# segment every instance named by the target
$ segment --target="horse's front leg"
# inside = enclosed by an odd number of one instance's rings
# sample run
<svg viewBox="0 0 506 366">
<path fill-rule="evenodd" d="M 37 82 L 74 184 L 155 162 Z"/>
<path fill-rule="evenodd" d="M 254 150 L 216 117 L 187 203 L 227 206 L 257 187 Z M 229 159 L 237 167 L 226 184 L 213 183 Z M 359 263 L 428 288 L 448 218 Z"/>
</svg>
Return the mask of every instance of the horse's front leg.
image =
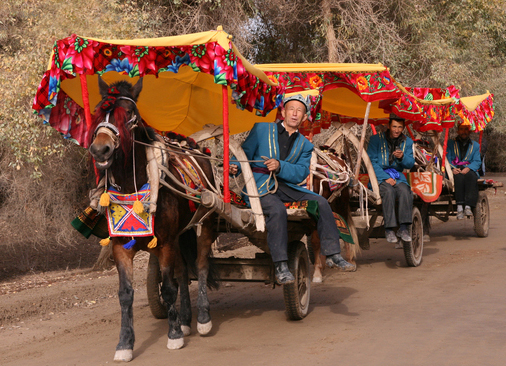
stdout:
<svg viewBox="0 0 506 366">
<path fill-rule="evenodd" d="M 209 256 L 214 236 L 210 219 L 206 219 L 202 225 L 200 234 L 197 238 L 198 248 L 197 264 L 198 280 L 198 300 L 197 305 L 198 309 L 197 322 L 197 329 L 200 335 L 207 335 L 212 329 L 212 323 L 210 313 L 210 305 L 207 292 L 209 269 Z"/>
<path fill-rule="evenodd" d="M 314 272 L 312 282 L 319 283 L 323 282 L 323 276 L 322 272 L 324 268 L 323 264 L 324 262 L 324 258 L 321 254 L 321 246 L 319 236 L 317 230 L 314 230 L 311 236 L 311 245 L 313 250 L 314 258 Z"/>
<path fill-rule="evenodd" d="M 168 310 L 168 323 L 169 327 L 167 349 L 181 349 L 184 345 L 184 335 L 181 326 L 181 320 L 178 312 L 176 308 L 176 303 L 178 291 L 177 283 L 174 278 L 176 261 L 180 257 L 179 252 L 176 248 L 177 241 L 163 246 L 163 248 L 160 252 L 159 258 L 160 268 L 162 278 L 161 295 L 167 306 Z"/>
<path fill-rule="evenodd" d="M 189 280 L 188 269 L 185 263 L 180 263 L 182 264 L 181 273 L 177 278 L 179 284 L 180 298 L 180 308 L 181 328 L 185 337 L 191 334 L 191 324 L 192 318 L 191 301 L 189 289 Z"/>
<path fill-rule="evenodd" d="M 132 360 L 133 356 L 133 348 L 135 340 L 135 336 L 133 326 L 133 309 L 134 291 L 132 286 L 133 274 L 133 258 L 136 252 L 132 249 L 128 250 L 123 248 L 121 244 L 113 239 L 113 256 L 117 267 L 119 278 L 119 289 L 118 294 L 121 311 L 121 327 L 119 340 L 114 357 L 114 361 L 121 361 L 128 362 Z"/>
</svg>

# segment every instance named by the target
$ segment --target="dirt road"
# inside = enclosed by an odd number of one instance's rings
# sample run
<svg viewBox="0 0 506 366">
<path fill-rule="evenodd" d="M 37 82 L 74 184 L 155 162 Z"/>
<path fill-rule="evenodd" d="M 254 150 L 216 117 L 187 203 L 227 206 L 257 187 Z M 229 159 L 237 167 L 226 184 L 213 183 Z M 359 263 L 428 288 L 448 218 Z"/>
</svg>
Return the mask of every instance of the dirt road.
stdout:
<svg viewBox="0 0 506 366">
<path fill-rule="evenodd" d="M 284 314 L 283 294 L 279 287 L 274 290 L 261 284 L 234 283 L 222 285 L 221 289 L 210 293 L 214 329 L 208 337 L 196 335 L 195 323 L 183 349 L 170 352 L 166 347 L 167 321 L 152 318 L 147 302 L 144 283 L 145 269 L 137 270 L 134 317 L 136 336 L 133 365 L 272 365 L 504 365 L 506 361 L 506 278 L 506 194 L 501 188 L 495 196 L 489 192 L 492 214 L 490 236 L 484 239 L 475 237 L 471 220 L 433 224 L 430 243 L 426 243 L 422 266 L 415 268 L 406 267 L 402 251 L 395 249 L 383 239 L 371 241 L 371 249 L 359 256 L 357 273 L 326 272 L 324 283 L 312 286 L 310 314 L 300 322 L 287 321 Z M 47 274 L 20 279 L 15 283 L 1 284 L 0 335 L 0 365 L 111 365 L 119 332 L 119 310 L 116 274 L 111 271 L 91 274 Z"/>
</svg>

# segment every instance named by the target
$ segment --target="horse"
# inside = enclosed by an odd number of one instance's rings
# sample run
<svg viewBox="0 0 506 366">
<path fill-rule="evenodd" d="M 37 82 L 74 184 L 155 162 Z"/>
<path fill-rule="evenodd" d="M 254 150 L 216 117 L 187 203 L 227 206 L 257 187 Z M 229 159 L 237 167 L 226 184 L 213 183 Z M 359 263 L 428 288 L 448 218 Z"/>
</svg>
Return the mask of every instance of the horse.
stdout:
<svg viewBox="0 0 506 366">
<path fill-rule="evenodd" d="M 112 251 L 119 277 L 119 289 L 118 293 L 121 310 L 121 329 L 114 360 L 127 362 L 132 359 L 135 338 L 133 326 L 133 258 L 140 249 L 158 257 L 162 281 L 160 293 L 168 309 L 168 321 L 169 325 L 167 349 L 181 349 L 184 345 L 184 335 L 189 335 L 192 317 L 189 289 L 189 270 L 196 269 L 198 281 L 198 303 L 197 330 L 201 335 L 208 334 L 212 328 L 207 287 L 216 287 L 216 283 L 211 276 L 208 259 L 214 239 L 215 216 L 201 205 L 193 214 L 182 178 L 177 172 L 177 163 L 188 158 L 198 163 L 203 188 L 208 189 L 214 180 L 211 164 L 203 155 L 193 151 L 179 152 L 164 144 L 169 150 L 169 163 L 163 169 L 165 173 L 160 177 L 158 169 L 151 175 L 147 172 L 155 142 L 163 139 L 142 120 L 136 104 L 144 82 L 141 77 L 134 86 L 125 80 L 108 85 L 99 75 L 98 83 L 102 99 L 96 107 L 92 123 L 93 134 L 90 138 L 89 149 L 100 178 L 105 179 L 105 188 L 112 186 L 121 194 L 130 194 L 149 182 L 158 182 L 164 185 L 155 184 L 151 186 L 151 192 L 157 199 L 149 205 L 150 214 L 156 215 L 154 222 L 154 237 L 137 237 L 134 242 L 131 237 L 112 236 Z M 180 312 L 175 307 L 179 288 L 181 298 Z M 194 230 L 196 221 L 198 225 L 198 236 Z"/>
<path fill-rule="evenodd" d="M 326 178 L 326 171 L 322 168 L 328 165 L 328 161 L 326 161 L 318 154 L 316 169 L 312 168 L 312 190 L 325 198 L 329 199 L 335 190 L 340 190 L 330 204 L 333 212 L 337 213 L 346 220 L 350 229 L 355 245 L 345 242 L 344 245 L 346 255 L 345 259 L 349 262 L 355 264 L 354 260 L 358 251 L 358 237 L 354 228 L 349 202 L 350 200 L 350 188 L 347 187 L 347 182 L 342 183 L 332 190 L 329 180 Z M 325 257 L 321 254 L 321 246 L 317 230 L 314 230 L 311 235 L 311 248 L 314 255 L 314 265 L 313 282 L 318 283 L 323 282 L 323 270 L 325 266 Z M 330 159 L 340 172 L 346 172 L 351 173 L 344 159 L 333 152 L 327 147 L 321 147 L 320 151 L 329 149 L 329 152 L 324 152 L 326 159 Z"/>
</svg>

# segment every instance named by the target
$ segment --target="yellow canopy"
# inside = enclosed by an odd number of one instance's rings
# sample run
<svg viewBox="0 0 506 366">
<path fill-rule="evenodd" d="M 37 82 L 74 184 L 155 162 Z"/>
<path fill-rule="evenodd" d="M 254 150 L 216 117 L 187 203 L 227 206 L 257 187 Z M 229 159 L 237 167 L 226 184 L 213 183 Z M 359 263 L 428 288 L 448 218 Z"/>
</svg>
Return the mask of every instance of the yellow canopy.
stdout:
<svg viewBox="0 0 506 366">
<path fill-rule="evenodd" d="M 470 112 L 474 112 L 479 105 L 490 96 L 491 96 L 491 94 L 488 90 L 487 93 L 480 95 L 465 97 L 460 98 L 460 100 L 464 105 Z"/>
<path fill-rule="evenodd" d="M 179 36 L 148 39 L 120 40 L 105 40 L 73 36 L 57 41 L 55 49 L 59 53 L 51 55 L 49 67 L 39 88 L 34 107 L 51 125 L 64 134 L 74 137 L 73 132 L 60 125 L 60 117 L 48 115 L 48 111 L 68 96 L 81 107 L 85 106 L 83 98 L 83 79 L 85 75 L 91 113 L 101 99 L 98 87 L 98 74 L 108 83 L 124 80 L 135 83 L 139 77 L 143 77 L 143 88 L 138 101 L 138 107 L 142 116 L 149 125 L 160 131 L 175 131 L 188 135 L 199 130 L 207 123 L 222 124 L 223 86 L 227 86 L 231 134 L 249 130 L 258 119 L 252 111 L 256 110 L 264 114 L 276 107 L 277 84 L 248 62 L 231 42 L 231 37 L 219 27 L 216 31 L 211 31 Z M 236 101 L 245 111 L 238 109 L 232 100 Z M 80 144 L 84 143 L 84 138 L 77 138 Z"/>
<path fill-rule="evenodd" d="M 139 97 L 137 104 L 143 118 L 151 127 L 161 131 L 174 131 L 186 135 L 190 135 L 195 132 L 201 130 L 203 126 L 209 123 L 219 125 L 223 124 L 222 105 L 222 86 L 215 84 L 212 77 L 206 74 L 193 72 L 190 67 L 183 67 L 177 74 L 169 72 L 160 73 L 158 78 L 152 74 L 144 76 L 143 89 Z M 275 112 L 265 117 L 261 117 L 249 111 L 238 109 L 232 102 L 232 90 L 228 89 L 230 133 L 234 134 L 250 130 L 255 122 L 264 121 L 275 121 Z M 84 106 L 81 91 L 81 84 L 78 78 L 62 81 L 62 90 L 82 107 Z M 90 106 L 96 106 L 102 98 L 99 93 L 98 75 L 86 75 L 87 83 L 89 92 Z M 108 84 L 122 80 L 135 84 L 139 77 L 132 78 L 117 72 L 107 72 L 101 76 Z"/>
</svg>

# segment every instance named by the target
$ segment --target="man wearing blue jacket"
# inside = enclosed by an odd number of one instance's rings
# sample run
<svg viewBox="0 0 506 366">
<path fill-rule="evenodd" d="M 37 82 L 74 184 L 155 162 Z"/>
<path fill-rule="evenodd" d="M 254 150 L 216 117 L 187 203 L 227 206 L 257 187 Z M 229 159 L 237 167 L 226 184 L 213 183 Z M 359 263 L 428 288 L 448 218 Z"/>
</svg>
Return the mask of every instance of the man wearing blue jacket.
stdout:
<svg viewBox="0 0 506 366">
<path fill-rule="evenodd" d="M 412 217 L 413 197 L 411 189 L 403 173 L 403 169 L 411 169 L 415 162 L 413 154 L 413 140 L 401 133 L 404 129 L 405 120 L 392 113 L 389 120 L 389 127 L 387 131 L 373 135 L 370 139 L 367 151 L 373 166 L 379 185 L 380 194 L 382 199 L 382 205 L 386 238 L 388 242 L 394 243 L 398 242 L 397 236 L 407 242 L 411 241 L 411 237 L 408 227 L 412 222 Z M 398 199 L 398 218 L 396 215 L 395 204 Z M 399 228 L 396 236 L 394 229 L 398 226 Z"/>
<path fill-rule="evenodd" d="M 267 241 L 275 267 L 275 274 L 278 284 L 285 284 L 292 283 L 296 280 L 289 270 L 287 262 L 288 258 L 287 251 L 288 240 L 286 202 L 313 200 L 318 201 L 319 211 L 319 219 L 317 223 L 317 227 L 322 249 L 321 253 L 326 256 L 326 263 L 329 268 L 337 268 L 344 271 L 355 271 L 355 266 L 344 260 L 340 254 L 339 232 L 332 211 L 328 202 L 325 198 L 298 185 L 308 177 L 313 144 L 297 131 L 300 124 L 306 120 L 310 105 L 309 100 L 301 95 L 297 94 L 284 99 L 282 113 L 284 121 L 276 123 L 259 123 L 255 124 L 242 147 L 250 163 L 259 193 L 262 209 L 266 218 Z M 230 171 L 234 176 L 239 171 L 237 165 L 231 165 Z M 277 191 L 272 174 L 276 175 L 278 186 Z M 246 195 L 244 200 L 249 201 Z"/>
<path fill-rule="evenodd" d="M 472 217 L 472 208 L 476 206 L 479 192 L 477 183 L 478 177 L 478 171 L 481 165 L 480 148 L 479 144 L 469 138 L 470 132 L 470 126 L 462 124 L 458 128 L 458 136 L 453 140 L 448 140 L 447 153 L 447 159 L 451 166 L 454 177 L 455 192 L 455 196 L 457 207 L 457 219 L 464 219 L 464 216 Z"/>
</svg>

